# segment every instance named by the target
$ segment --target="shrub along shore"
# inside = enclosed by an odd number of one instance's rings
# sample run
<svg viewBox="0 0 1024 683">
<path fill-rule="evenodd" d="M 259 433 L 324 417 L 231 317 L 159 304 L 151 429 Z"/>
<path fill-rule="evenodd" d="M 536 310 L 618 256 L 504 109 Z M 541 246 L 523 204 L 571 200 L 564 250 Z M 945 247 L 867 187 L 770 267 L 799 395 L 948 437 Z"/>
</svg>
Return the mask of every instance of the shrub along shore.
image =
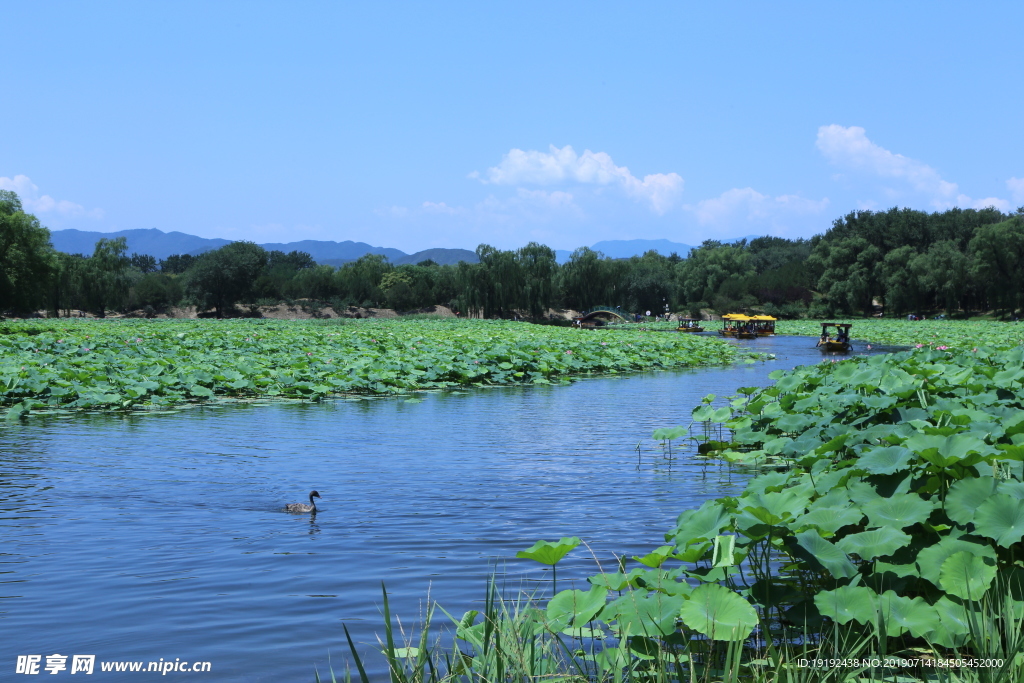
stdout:
<svg viewBox="0 0 1024 683">
<path fill-rule="evenodd" d="M 460 654 L 428 645 L 429 621 L 416 648 L 385 647 L 394 680 L 522 680 L 538 676 L 595 681 L 1022 681 L 1024 672 L 1024 347 L 1007 345 L 1017 327 L 977 325 L 985 340 L 1004 334 L 1002 347 L 968 345 L 961 327 L 938 323 L 904 328 L 925 334 L 890 338 L 917 347 L 907 352 L 824 362 L 773 374 L 774 384 L 766 389 L 742 388 L 728 407 L 713 409 L 711 397 L 694 410 L 690 424 L 654 433 L 663 440 L 710 431 L 711 421 L 724 421 L 732 436 L 701 450 L 755 474 L 740 497 L 718 499 L 682 513 L 662 544 L 643 557 L 620 558 L 618 573 L 593 575 L 589 590 L 563 590 L 548 600 L 503 600 L 492 592 L 482 615 L 469 612 L 453 626 Z M 539 543 L 519 555 L 553 566 L 580 543 L 578 538 Z"/>
</svg>

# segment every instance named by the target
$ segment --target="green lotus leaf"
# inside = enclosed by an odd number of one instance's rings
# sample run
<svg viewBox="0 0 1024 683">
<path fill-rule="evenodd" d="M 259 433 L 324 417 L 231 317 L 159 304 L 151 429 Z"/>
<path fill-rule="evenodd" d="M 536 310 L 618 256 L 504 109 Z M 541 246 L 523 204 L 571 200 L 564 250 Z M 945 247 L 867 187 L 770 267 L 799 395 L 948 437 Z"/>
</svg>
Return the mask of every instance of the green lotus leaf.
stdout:
<svg viewBox="0 0 1024 683">
<path fill-rule="evenodd" d="M 939 625 L 923 636 L 927 641 L 941 647 L 958 647 L 964 644 L 969 638 L 971 616 L 963 605 L 953 601 L 944 596 L 934 603 L 933 607 L 939 617 Z"/>
<path fill-rule="evenodd" d="M 948 517 L 959 524 L 965 525 L 973 521 L 978 507 L 996 492 L 997 480 L 992 477 L 979 477 L 959 480 L 950 487 L 945 499 L 945 510 Z"/>
<path fill-rule="evenodd" d="M 709 540 L 692 545 L 690 545 L 671 556 L 681 561 L 694 563 L 702 559 L 712 544 Z"/>
<path fill-rule="evenodd" d="M 683 572 L 680 567 L 671 571 L 656 569 L 639 572 L 633 581 L 634 585 L 652 592 L 656 591 L 672 595 L 688 595 L 692 590 L 690 584 L 680 578 Z"/>
<path fill-rule="evenodd" d="M 715 411 L 713 407 L 709 405 L 702 405 L 692 411 L 691 418 L 696 422 L 706 422 L 711 421 Z"/>
<path fill-rule="evenodd" d="M 974 555 L 966 551 L 959 551 L 948 557 L 942 564 L 939 574 L 941 588 L 950 594 L 963 599 L 974 600 L 979 600 L 989 588 L 996 574 L 996 563 L 991 559 Z"/>
<path fill-rule="evenodd" d="M 912 562 L 908 563 L 887 562 L 876 559 L 874 566 L 874 571 L 876 575 L 881 575 L 886 573 L 890 573 L 899 578 L 916 577 L 920 574 L 916 564 Z"/>
<path fill-rule="evenodd" d="M 1024 481 L 1002 480 L 998 483 L 997 493 L 1004 493 L 1019 500 L 1024 500 Z"/>
<path fill-rule="evenodd" d="M 755 493 L 745 495 L 741 500 L 742 509 L 766 524 L 777 525 L 787 520 L 792 519 L 794 515 L 802 513 L 809 502 L 809 496 L 791 488 L 777 492 Z"/>
<path fill-rule="evenodd" d="M 792 528 L 797 529 L 807 526 L 812 526 L 831 535 L 836 533 L 840 528 L 857 524 L 863 519 L 864 515 L 858 508 L 850 507 L 842 508 L 824 507 L 811 510 L 806 514 L 801 516 L 788 525 Z"/>
<path fill-rule="evenodd" d="M 996 551 L 990 546 L 964 539 L 947 536 L 934 545 L 923 549 L 917 555 L 916 562 L 921 576 L 940 588 L 940 570 L 945 561 L 954 554 L 962 551 L 983 558 L 996 559 Z"/>
<path fill-rule="evenodd" d="M 642 590 L 630 591 L 608 604 L 603 611 L 603 619 L 616 621 L 620 637 L 626 637 L 630 635 L 663 636 L 674 632 L 679 611 L 685 600 L 683 596 L 672 596 L 657 592 L 649 592 Z"/>
<path fill-rule="evenodd" d="M 796 413 L 785 415 L 775 422 L 776 427 L 785 433 L 798 433 L 803 431 L 815 422 L 813 419 L 803 414 Z"/>
<path fill-rule="evenodd" d="M 627 574 L 619 573 L 603 573 L 592 576 L 588 578 L 588 582 L 595 586 L 600 586 L 615 591 L 622 591 L 629 587 L 635 587 L 635 578 L 644 572 L 641 568 L 635 568 Z"/>
<path fill-rule="evenodd" d="M 907 469 L 915 458 L 913 451 L 899 446 L 888 447 L 872 449 L 858 459 L 856 467 L 872 474 L 889 474 Z"/>
<path fill-rule="evenodd" d="M 598 586 L 592 586 L 590 590 L 585 592 L 580 590 L 565 590 L 560 592 L 549 601 L 546 610 L 546 616 L 550 630 L 561 631 L 570 626 L 581 627 L 595 618 L 602 608 L 606 605 L 608 589 Z"/>
<path fill-rule="evenodd" d="M 669 428 L 661 428 L 654 431 L 651 438 L 658 440 L 668 440 L 670 441 L 685 436 L 689 433 L 689 428 L 679 426 Z"/>
<path fill-rule="evenodd" d="M 792 476 L 786 472 L 770 472 L 765 474 L 757 476 L 749 481 L 745 489 L 745 493 L 763 493 L 772 488 L 776 490 L 781 490 L 789 484 Z"/>
<path fill-rule="evenodd" d="M 660 567 L 673 553 L 674 546 L 667 545 L 660 547 L 648 554 L 642 557 L 634 556 L 633 559 L 648 567 L 655 568 Z"/>
<path fill-rule="evenodd" d="M 854 621 L 863 624 L 871 624 L 875 622 L 878 606 L 878 595 L 869 588 L 862 586 L 851 586 L 847 585 L 833 590 L 822 591 L 814 595 L 814 603 L 821 614 L 832 619 L 841 625 Z"/>
<path fill-rule="evenodd" d="M 711 422 L 724 422 L 730 418 L 732 414 L 731 409 L 727 407 L 723 407 L 715 410 L 712 414 L 710 418 Z"/>
<path fill-rule="evenodd" d="M 795 535 L 797 545 L 808 553 L 807 558 L 815 561 L 823 567 L 835 578 L 851 578 L 857 574 L 856 568 L 843 551 L 819 535 L 816 530 L 811 529 Z"/>
<path fill-rule="evenodd" d="M 918 597 L 911 598 L 897 595 L 894 591 L 890 590 L 879 596 L 878 605 L 880 620 L 884 627 L 888 636 L 893 637 L 902 635 L 904 631 L 909 631 L 913 637 L 922 637 L 940 627 L 940 619 L 938 611 L 922 598 Z"/>
<path fill-rule="evenodd" d="M 678 517 L 676 526 L 670 533 L 678 547 L 685 547 L 692 543 L 712 539 L 716 536 L 729 524 L 731 517 L 730 513 L 719 503 L 715 501 L 707 501 L 696 510 L 686 510 Z"/>
<path fill-rule="evenodd" d="M 718 584 L 709 583 L 701 585 L 694 589 L 689 598 L 680 608 L 679 614 L 686 625 L 713 640 L 739 642 L 746 640 L 758 623 L 758 616 L 751 604 L 732 591 Z"/>
<path fill-rule="evenodd" d="M 526 550 L 517 552 L 515 557 L 525 559 L 531 559 L 545 565 L 554 566 L 569 552 L 582 543 L 578 537 L 565 537 L 556 542 L 551 542 L 540 540 Z"/>
<path fill-rule="evenodd" d="M 975 513 L 974 522 L 977 534 L 994 539 L 998 545 L 1007 548 L 1021 540 L 1024 535 L 1024 501 L 1007 493 L 996 493 L 980 504 Z"/>
<path fill-rule="evenodd" d="M 886 498 L 878 498 L 864 504 L 860 507 L 869 518 L 869 526 L 878 527 L 885 526 L 900 529 L 926 521 L 935 505 L 932 501 L 922 499 L 918 494 L 906 493 Z"/>
<path fill-rule="evenodd" d="M 882 527 L 882 528 L 850 535 L 837 542 L 837 547 L 849 554 L 855 554 L 865 560 L 871 560 L 877 557 L 881 557 L 890 555 L 900 548 L 904 547 L 911 542 L 911 536 L 891 527 Z"/>
</svg>

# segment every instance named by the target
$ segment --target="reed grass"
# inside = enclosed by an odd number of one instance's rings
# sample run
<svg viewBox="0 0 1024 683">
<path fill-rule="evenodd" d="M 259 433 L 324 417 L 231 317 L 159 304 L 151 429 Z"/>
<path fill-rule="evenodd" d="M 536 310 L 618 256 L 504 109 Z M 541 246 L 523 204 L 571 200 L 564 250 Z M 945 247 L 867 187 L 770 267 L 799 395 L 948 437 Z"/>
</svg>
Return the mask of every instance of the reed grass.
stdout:
<svg viewBox="0 0 1024 683">
<path fill-rule="evenodd" d="M 471 611 L 458 620 L 433 603 L 414 631 L 407 631 L 391 613 L 387 591 L 383 590 L 383 638 L 376 644 L 387 665 L 389 683 L 504 683 L 519 682 L 590 683 L 909 683 L 917 680 L 939 683 L 1021 683 L 1024 679 L 1024 618 L 1006 590 L 993 591 L 994 597 L 980 601 L 980 615 L 970 621 L 970 636 L 962 648 L 948 649 L 909 639 L 893 650 L 894 639 L 886 637 L 881 615 L 872 629 L 829 622 L 815 629 L 764 619 L 752 637 L 744 642 L 713 641 L 681 629 L 667 637 L 650 634 L 631 635 L 621 639 L 605 634 L 553 631 L 545 623 L 543 600 L 522 591 L 511 597 L 502 596 L 493 578 L 488 584 L 482 613 Z M 346 627 L 350 660 L 340 678 L 330 669 L 331 683 L 374 683 Z M 939 666 L 956 659 L 1002 661 L 1000 666 Z M 434 622 L 436 609 L 450 618 L 449 624 L 438 627 Z M 884 666 L 898 660 L 914 660 L 918 666 Z M 815 663 L 815 660 L 846 660 L 843 666 Z M 317 671 L 315 681 L 324 681 Z"/>
</svg>

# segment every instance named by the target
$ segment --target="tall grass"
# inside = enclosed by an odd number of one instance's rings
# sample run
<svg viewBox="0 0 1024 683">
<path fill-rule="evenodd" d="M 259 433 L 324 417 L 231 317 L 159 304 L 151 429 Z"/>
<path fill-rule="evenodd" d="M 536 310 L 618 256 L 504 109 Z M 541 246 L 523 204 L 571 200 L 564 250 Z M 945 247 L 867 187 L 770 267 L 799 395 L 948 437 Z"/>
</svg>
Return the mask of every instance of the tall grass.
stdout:
<svg viewBox="0 0 1024 683">
<path fill-rule="evenodd" d="M 993 591 L 994 597 L 979 602 L 981 609 L 970 625 L 970 636 L 960 649 L 945 649 L 911 641 L 898 650 L 891 650 L 892 639 L 886 637 L 881 614 L 873 629 L 827 622 L 814 630 L 764 619 L 752 638 L 744 642 L 713 641 L 681 629 L 669 636 L 608 634 L 598 628 L 551 631 L 544 617 L 543 601 L 522 592 L 513 597 L 502 596 L 493 579 L 488 584 L 482 614 L 472 610 L 459 620 L 432 604 L 414 632 L 409 632 L 391 615 L 387 592 L 383 591 L 384 637 L 377 641 L 392 683 L 496 683 L 535 681 L 569 683 L 845 683 L 933 681 L 937 683 L 1021 683 L 1024 679 L 1024 617 L 1007 590 Z M 351 659 L 340 679 L 331 668 L 329 681 L 374 683 L 346 627 L 345 632 Z M 991 666 L 941 664 L 955 660 L 995 660 L 1001 665 Z M 450 619 L 448 626 L 437 627 L 433 621 L 438 608 Z"/>
</svg>

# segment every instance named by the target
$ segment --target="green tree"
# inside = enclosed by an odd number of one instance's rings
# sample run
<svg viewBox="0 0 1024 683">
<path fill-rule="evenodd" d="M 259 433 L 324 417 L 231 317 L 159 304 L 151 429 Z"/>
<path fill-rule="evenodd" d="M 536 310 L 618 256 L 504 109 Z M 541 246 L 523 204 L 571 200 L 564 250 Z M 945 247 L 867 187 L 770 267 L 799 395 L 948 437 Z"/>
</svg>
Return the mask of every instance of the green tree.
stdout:
<svg viewBox="0 0 1024 683">
<path fill-rule="evenodd" d="M 389 263 L 386 256 L 375 254 L 366 254 L 356 260 L 345 264 L 335 274 L 337 290 L 342 298 L 356 305 L 375 307 L 384 303 L 384 293 L 379 287 L 384 274 L 393 270 L 393 266 Z"/>
<path fill-rule="evenodd" d="M 627 310 L 638 312 L 650 311 L 656 315 L 662 314 L 675 303 L 673 297 L 675 286 L 671 261 L 656 251 L 650 250 L 640 257 L 633 257 L 627 261 L 627 267 L 622 295 Z"/>
<path fill-rule="evenodd" d="M 1024 303 L 1024 223 L 1019 216 L 1001 223 L 980 227 L 969 244 L 972 258 L 971 272 L 979 287 L 986 291 L 991 305 L 1010 311 L 1021 308 Z"/>
<path fill-rule="evenodd" d="M 932 300 L 934 304 L 944 309 L 948 315 L 963 307 L 963 301 L 972 294 L 975 288 L 970 277 L 970 259 L 960 248 L 955 240 L 943 240 L 933 244 L 926 253 L 916 256 L 911 263 L 911 269 L 916 277 L 920 287 Z"/>
<path fill-rule="evenodd" d="M 190 254 L 174 254 L 165 259 L 160 260 L 159 265 L 161 272 L 172 274 L 183 274 L 197 261 L 198 257 Z"/>
<path fill-rule="evenodd" d="M 201 310 L 215 309 L 218 319 L 234 309 L 235 304 L 252 296 L 255 281 L 265 268 L 268 258 L 266 250 L 252 242 L 240 241 L 203 254 L 185 275 L 185 295 Z"/>
<path fill-rule="evenodd" d="M 144 274 L 154 272 L 157 270 L 157 261 L 154 256 L 143 254 L 133 253 L 130 258 L 130 265 Z"/>
<path fill-rule="evenodd" d="M 130 259 L 126 254 L 127 248 L 127 239 L 123 237 L 112 239 L 100 238 L 95 245 L 93 255 L 88 259 L 82 283 L 85 293 L 86 306 L 95 312 L 98 317 L 105 317 L 107 310 L 122 308 L 127 303 L 131 284 L 129 269 L 131 264 Z"/>
<path fill-rule="evenodd" d="M 41 226 L 37 218 L 24 212 L 18 195 L 12 191 L 0 190 L 0 311 L 29 312 L 45 306 L 51 289 L 49 281 L 56 269 L 56 253 L 51 246 L 49 230 Z"/>
<path fill-rule="evenodd" d="M 555 252 L 548 247 L 535 242 L 531 242 L 516 252 L 516 257 L 522 274 L 523 282 L 518 308 L 526 311 L 534 319 L 544 316 L 554 303 L 556 295 L 556 279 L 558 268 Z"/>
<path fill-rule="evenodd" d="M 702 302 L 710 302 L 726 281 L 731 280 L 731 294 L 738 294 L 741 288 L 737 286 L 742 280 L 751 276 L 756 272 L 744 245 L 725 245 L 713 240 L 708 240 L 691 252 L 689 257 L 675 266 L 677 279 L 679 283 L 680 297 L 689 303 Z"/>
<path fill-rule="evenodd" d="M 880 280 L 881 272 L 880 265 L 885 253 L 863 236 L 848 236 L 841 239 L 823 241 L 816 246 L 808 260 L 809 265 L 820 270 L 822 274 L 818 282 L 818 290 L 825 295 L 831 313 L 841 312 L 850 313 L 857 310 L 871 311 L 874 297 L 882 295 Z"/>
<path fill-rule="evenodd" d="M 610 305 L 612 301 L 608 279 L 609 269 L 602 254 L 587 247 L 580 247 L 571 254 L 569 261 L 559 269 L 559 285 L 565 305 L 579 311 L 585 311 L 599 305 Z"/>
<path fill-rule="evenodd" d="M 384 294 L 389 307 L 396 310 L 407 310 L 413 307 L 415 303 L 413 291 L 413 279 L 408 273 L 401 270 L 394 270 L 384 274 L 380 283 L 380 288 Z"/>
</svg>

